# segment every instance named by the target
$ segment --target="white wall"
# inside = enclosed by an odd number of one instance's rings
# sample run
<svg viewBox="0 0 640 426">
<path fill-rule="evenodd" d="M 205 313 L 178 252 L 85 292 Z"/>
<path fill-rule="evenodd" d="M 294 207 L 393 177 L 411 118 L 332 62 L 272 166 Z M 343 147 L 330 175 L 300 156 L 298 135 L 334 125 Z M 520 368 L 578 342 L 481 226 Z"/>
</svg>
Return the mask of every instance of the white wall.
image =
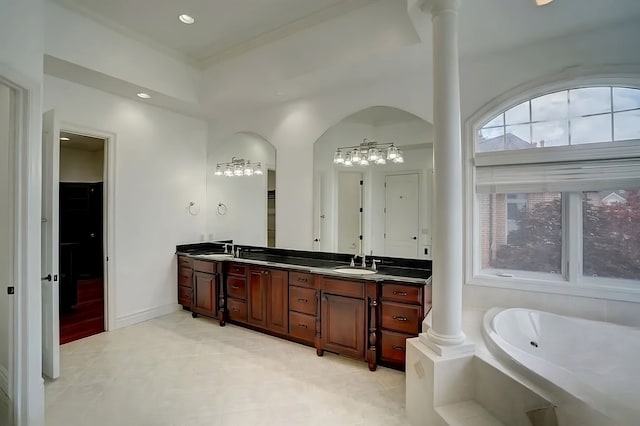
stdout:
<svg viewBox="0 0 640 426">
<path fill-rule="evenodd" d="M 255 134 L 241 132 L 231 135 L 220 143 L 210 145 L 208 155 L 207 192 L 208 212 L 207 219 L 207 239 L 212 240 L 233 239 L 235 243 L 241 244 L 267 246 L 267 170 L 276 166 L 276 152 L 274 147 L 266 140 Z M 263 175 L 235 177 L 214 176 L 217 163 L 223 163 L 231 161 L 232 157 L 247 160 L 254 164 L 260 161 Z M 226 205 L 226 214 L 218 214 L 218 203 Z M 279 192 L 276 186 L 276 195 Z M 224 211 L 221 206 L 220 213 Z"/>
<path fill-rule="evenodd" d="M 17 258 L 15 279 L 16 291 L 14 306 L 20 320 L 16 327 L 16 333 L 21 340 L 15 342 L 18 355 L 14 368 L 19 374 L 13 401 L 19 424 L 44 425 L 44 388 L 41 372 L 41 314 L 40 261 L 41 157 L 41 107 L 40 102 L 42 78 L 43 34 L 43 0 L 0 0 L 0 75 L 28 90 L 29 102 L 25 124 L 27 132 L 21 140 L 20 148 L 26 160 L 15 165 L 19 170 L 18 182 L 26 189 L 19 194 L 18 216 L 19 244 L 15 252 Z"/>
<path fill-rule="evenodd" d="M 205 228 L 206 208 L 206 122 L 122 98 L 49 76 L 44 77 L 44 110 L 55 109 L 61 124 L 68 123 L 90 129 L 95 129 L 115 135 L 115 200 L 110 200 L 115 206 L 115 250 L 109 255 L 115 266 L 115 276 L 109 278 L 109 285 L 115 287 L 116 326 L 126 325 L 177 309 L 175 283 L 176 275 L 175 244 L 199 240 Z M 193 217 L 187 212 L 190 200 L 202 207 L 199 215 Z"/>
<path fill-rule="evenodd" d="M 7 392 L 9 365 L 10 348 L 8 344 L 12 325 L 10 315 L 11 297 L 4 291 L 5 287 L 12 284 L 13 266 L 13 226 L 12 221 L 13 191 L 12 160 L 10 155 L 11 134 L 12 124 L 10 119 L 11 109 L 11 93 L 9 87 L 0 84 L 0 294 L 0 390 Z"/>
<path fill-rule="evenodd" d="M 90 183 L 97 182 L 102 182 L 104 178 L 104 151 L 85 151 L 76 149 L 61 147 L 60 152 L 60 182 L 86 182 Z"/>
</svg>

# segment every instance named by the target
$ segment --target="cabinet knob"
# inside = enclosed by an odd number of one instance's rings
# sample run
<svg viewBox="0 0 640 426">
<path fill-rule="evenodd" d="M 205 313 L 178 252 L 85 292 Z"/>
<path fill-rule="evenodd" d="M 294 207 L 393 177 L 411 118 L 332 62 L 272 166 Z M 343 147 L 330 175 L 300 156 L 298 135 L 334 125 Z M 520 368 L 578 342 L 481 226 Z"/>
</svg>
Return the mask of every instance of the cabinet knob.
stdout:
<svg viewBox="0 0 640 426">
<path fill-rule="evenodd" d="M 233 306 L 232 311 L 237 312 L 239 312 L 240 309 L 236 307 L 234 307 Z"/>
<path fill-rule="evenodd" d="M 405 350 L 406 349 L 402 346 L 398 345 L 393 345 L 392 348 L 393 350 L 400 351 L 404 352 Z"/>
<path fill-rule="evenodd" d="M 394 314 L 393 318 L 394 320 L 403 321 L 407 321 L 407 318 L 402 316 L 395 316 Z"/>
<path fill-rule="evenodd" d="M 398 290 L 394 291 L 393 292 L 394 295 L 405 296 L 407 295 L 407 293 L 403 291 L 396 291 Z"/>
<path fill-rule="evenodd" d="M 303 298 L 298 298 L 297 300 L 300 302 L 307 303 L 308 301 L 307 299 Z"/>
<path fill-rule="evenodd" d="M 301 328 L 306 328 L 304 329 L 308 328 L 306 324 L 299 323 L 297 326 Z"/>
</svg>

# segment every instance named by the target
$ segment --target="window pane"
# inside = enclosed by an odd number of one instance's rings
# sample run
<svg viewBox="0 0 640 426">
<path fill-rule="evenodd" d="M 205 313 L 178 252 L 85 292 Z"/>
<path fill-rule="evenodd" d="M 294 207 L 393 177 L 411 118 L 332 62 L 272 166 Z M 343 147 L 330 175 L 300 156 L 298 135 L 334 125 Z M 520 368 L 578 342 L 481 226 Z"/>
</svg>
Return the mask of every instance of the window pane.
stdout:
<svg viewBox="0 0 640 426">
<path fill-rule="evenodd" d="M 502 113 L 492 119 L 483 126 L 484 127 L 489 127 L 502 126 L 504 123 L 504 113 L 503 115 Z"/>
<path fill-rule="evenodd" d="M 501 151 L 505 149 L 504 127 L 495 127 L 497 128 L 480 129 L 476 146 L 476 152 L 484 152 Z"/>
<path fill-rule="evenodd" d="M 587 88 L 573 89 L 569 91 L 570 111 L 572 117 L 611 112 L 611 87 L 594 87 L 592 88 Z"/>
<path fill-rule="evenodd" d="M 481 255 L 482 268 L 491 268 L 554 273 L 561 274 L 561 195 L 557 193 L 530 193 L 528 194 L 479 194 Z"/>
<path fill-rule="evenodd" d="M 563 91 L 542 96 L 531 100 L 532 118 L 533 121 L 547 121 L 564 119 L 568 117 L 568 104 L 567 91 Z"/>
<path fill-rule="evenodd" d="M 530 124 L 526 124 L 522 125 L 516 125 L 506 126 L 507 145 L 506 149 L 510 150 L 513 149 L 531 148 L 531 129 Z"/>
<path fill-rule="evenodd" d="M 604 115 L 600 115 L 587 117 L 575 118 L 571 118 L 571 145 L 604 142 L 609 142 L 612 140 L 611 125 L 611 114 L 606 114 Z"/>
<path fill-rule="evenodd" d="M 531 121 L 530 120 L 529 102 L 527 101 L 510 109 L 505 112 L 505 121 L 507 125 L 527 123 Z"/>
<path fill-rule="evenodd" d="M 619 140 L 640 139 L 640 110 L 614 113 L 614 140 L 619 141 Z"/>
<path fill-rule="evenodd" d="M 590 276 L 631 279 L 640 280 L 640 191 L 637 187 L 633 189 L 585 192 L 583 196 L 583 275 Z"/>
<path fill-rule="evenodd" d="M 568 121 L 564 120 L 560 121 L 551 121 L 539 123 L 532 123 L 532 134 L 533 142 L 537 144 L 538 147 L 561 146 L 565 146 L 569 144 L 568 133 Z"/>
<path fill-rule="evenodd" d="M 613 105 L 614 111 L 618 111 L 631 109 L 640 108 L 640 90 L 627 88 L 613 87 Z"/>
</svg>

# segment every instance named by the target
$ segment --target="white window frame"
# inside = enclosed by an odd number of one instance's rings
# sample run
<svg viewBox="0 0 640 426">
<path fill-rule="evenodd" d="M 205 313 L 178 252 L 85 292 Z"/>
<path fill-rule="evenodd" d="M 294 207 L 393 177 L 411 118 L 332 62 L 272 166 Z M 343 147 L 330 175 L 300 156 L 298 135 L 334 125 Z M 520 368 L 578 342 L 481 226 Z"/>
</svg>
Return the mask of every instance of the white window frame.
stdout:
<svg viewBox="0 0 640 426">
<path fill-rule="evenodd" d="M 608 299 L 640 302 L 640 281 L 601 277 L 595 278 L 583 276 L 582 263 L 582 205 L 581 188 L 571 192 L 550 190 L 547 192 L 562 192 L 563 203 L 562 224 L 562 273 L 557 275 L 524 271 L 497 270 L 481 270 L 479 207 L 476 189 L 476 166 L 516 165 L 539 163 L 555 163 L 609 159 L 624 157 L 640 157 L 640 140 L 597 143 L 574 146 L 565 146 L 494 152 L 475 153 L 477 135 L 482 126 L 496 115 L 528 100 L 554 92 L 576 88 L 598 86 L 621 86 L 640 89 L 640 68 L 636 67 L 622 71 L 618 68 L 606 67 L 602 70 L 570 70 L 549 79 L 534 81 L 507 92 L 486 105 L 467 120 L 464 127 L 464 144 L 463 148 L 465 196 L 465 284 Z M 532 192 L 525 187 L 507 192 Z M 640 187 L 640 182 L 634 178 L 635 186 Z"/>
</svg>

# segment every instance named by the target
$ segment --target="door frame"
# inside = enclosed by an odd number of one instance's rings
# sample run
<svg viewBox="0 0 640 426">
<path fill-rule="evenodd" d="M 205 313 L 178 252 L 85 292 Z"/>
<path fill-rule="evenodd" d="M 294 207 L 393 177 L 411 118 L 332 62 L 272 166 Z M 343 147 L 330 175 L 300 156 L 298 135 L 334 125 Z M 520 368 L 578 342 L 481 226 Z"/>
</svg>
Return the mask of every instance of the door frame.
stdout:
<svg viewBox="0 0 640 426">
<path fill-rule="evenodd" d="M 41 336 L 42 332 L 40 319 L 41 307 L 40 267 L 41 235 L 41 164 L 42 158 L 41 145 L 42 113 L 41 109 L 42 82 L 16 70 L 10 65 L 0 61 L 0 80 L 16 92 L 13 143 L 14 166 L 13 171 L 14 217 L 13 227 L 14 235 L 13 284 L 15 288 L 12 321 L 13 328 L 12 333 L 13 350 L 9 354 L 12 370 L 8 379 L 11 383 L 10 408 L 13 423 L 17 426 L 27 425 L 27 422 L 44 423 L 44 383 L 42 376 Z"/>
<path fill-rule="evenodd" d="M 104 323 L 105 331 L 116 330 L 116 314 L 115 309 L 116 291 L 113 282 L 115 278 L 115 167 L 116 141 L 116 133 L 98 129 L 71 122 L 60 120 L 59 125 L 60 131 L 87 136 L 104 140 L 103 185 L 103 256 L 104 310 L 105 314 Z"/>
</svg>

